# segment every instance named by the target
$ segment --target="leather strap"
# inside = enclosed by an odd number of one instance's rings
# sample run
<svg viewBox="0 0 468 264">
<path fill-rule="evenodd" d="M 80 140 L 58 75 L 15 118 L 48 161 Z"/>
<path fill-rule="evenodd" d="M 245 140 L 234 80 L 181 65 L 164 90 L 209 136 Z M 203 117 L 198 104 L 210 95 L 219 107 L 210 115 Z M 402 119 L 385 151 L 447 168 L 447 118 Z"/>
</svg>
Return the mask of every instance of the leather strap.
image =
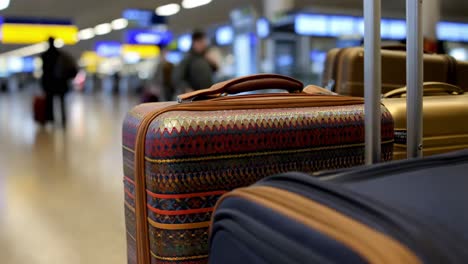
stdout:
<svg viewBox="0 0 468 264">
<path fill-rule="evenodd" d="M 147 221 L 147 208 L 146 185 L 145 164 L 144 160 L 146 135 L 151 122 L 158 113 L 148 115 L 142 120 L 138 129 L 135 145 L 134 170 L 135 170 L 135 213 L 136 221 L 135 219 L 136 229 L 136 256 L 137 264 L 150 264 L 151 262 L 150 256 L 149 233 Z"/>
<path fill-rule="evenodd" d="M 307 85 L 303 90 L 303 92 L 307 94 L 324 95 L 335 95 L 337 96 L 338 94 L 329 90 L 318 86 L 312 85 Z"/>
<path fill-rule="evenodd" d="M 300 81 L 286 76 L 274 74 L 257 74 L 238 78 L 216 84 L 209 88 L 180 95 L 178 97 L 179 102 L 180 102 L 197 98 L 203 98 L 217 96 L 221 94 L 237 94 L 239 93 L 265 89 L 284 89 L 291 93 L 302 92 L 303 85 Z"/>
</svg>

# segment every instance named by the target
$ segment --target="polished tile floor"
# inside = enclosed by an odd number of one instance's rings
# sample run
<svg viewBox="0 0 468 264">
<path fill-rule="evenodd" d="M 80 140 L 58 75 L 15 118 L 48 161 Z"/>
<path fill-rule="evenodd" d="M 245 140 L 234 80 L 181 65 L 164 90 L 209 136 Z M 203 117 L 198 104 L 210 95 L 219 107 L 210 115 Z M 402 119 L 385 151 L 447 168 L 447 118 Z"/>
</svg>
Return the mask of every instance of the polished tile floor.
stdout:
<svg viewBox="0 0 468 264">
<path fill-rule="evenodd" d="M 69 127 L 65 131 L 60 126 L 41 128 L 35 125 L 32 119 L 31 108 L 32 97 L 27 91 L 15 94 L 0 94 L 0 264 L 43 264 L 108 263 L 115 264 L 126 263 L 121 150 L 121 124 L 126 112 L 135 104 L 136 100 L 123 97 L 72 94 L 68 98 Z"/>
</svg>

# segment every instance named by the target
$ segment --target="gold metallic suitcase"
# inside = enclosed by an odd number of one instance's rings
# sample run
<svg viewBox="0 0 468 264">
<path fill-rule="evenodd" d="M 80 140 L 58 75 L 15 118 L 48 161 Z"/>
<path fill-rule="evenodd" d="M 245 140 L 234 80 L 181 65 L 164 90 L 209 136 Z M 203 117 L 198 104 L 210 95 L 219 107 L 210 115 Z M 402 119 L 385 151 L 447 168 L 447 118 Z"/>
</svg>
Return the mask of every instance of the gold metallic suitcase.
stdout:
<svg viewBox="0 0 468 264">
<path fill-rule="evenodd" d="M 423 150 L 424 156 L 428 156 L 460 150 L 468 148 L 468 94 L 458 87 L 450 84 L 435 82 L 428 82 L 424 84 L 423 111 Z M 400 160 L 407 158 L 406 137 L 407 133 L 406 124 L 406 108 L 407 104 L 406 99 L 406 86 L 392 91 L 383 95 L 382 102 L 392 115 L 395 123 L 395 129 L 394 160 Z M 329 90 L 313 85 L 309 85 L 302 91 L 309 94 L 337 95 Z"/>
<path fill-rule="evenodd" d="M 436 154 L 449 152 L 468 148 L 468 96 L 461 88 L 451 85 L 443 83 L 424 83 L 423 113 L 423 150 L 424 156 L 428 156 Z M 385 94 L 382 102 L 392 114 L 395 124 L 395 134 L 394 159 L 402 159 L 406 158 L 406 97 L 406 88 L 401 88 Z"/>
<path fill-rule="evenodd" d="M 323 77 L 323 86 L 330 90 L 342 95 L 359 96 L 364 96 L 364 47 L 353 47 L 339 50 L 335 49 L 331 50 L 327 56 L 326 67 Z M 438 82 L 449 83 L 461 87 L 468 92 L 468 62 L 457 61 L 453 58 L 447 55 L 429 54 L 424 54 L 424 82 Z M 406 85 L 406 52 L 401 50 L 397 50 L 398 46 L 384 47 L 381 52 L 382 62 L 382 92 L 383 94 Z"/>
</svg>

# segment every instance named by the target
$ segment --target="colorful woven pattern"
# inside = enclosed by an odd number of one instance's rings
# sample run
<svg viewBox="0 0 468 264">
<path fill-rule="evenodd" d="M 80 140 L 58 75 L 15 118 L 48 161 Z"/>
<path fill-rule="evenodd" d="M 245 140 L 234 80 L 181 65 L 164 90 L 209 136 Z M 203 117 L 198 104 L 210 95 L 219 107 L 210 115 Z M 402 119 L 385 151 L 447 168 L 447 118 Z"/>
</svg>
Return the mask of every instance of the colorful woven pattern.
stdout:
<svg viewBox="0 0 468 264">
<path fill-rule="evenodd" d="M 213 208 L 219 197 L 226 192 L 236 188 L 249 185 L 267 176 L 283 172 L 292 171 L 311 172 L 328 169 L 337 169 L 364 164 L 364 110 L 362 104 L 350 106 L 297 108 L 250 110 L 190 111 L 179 111 L 167 112 L 159 116 L 152 122 L 147 135 L 145 145 L 147 201 L 152 263 L 177 263 L 181 264 L 196 263 L 207 263 L 208 255 L 208 229 Z M 129 263 L 135 263 L 134 150 L 137 127 L 142 117 L 150 110 L 159 108 L 158 104 L 138 106 L 128 116 L 124 125 L 124 145 L 123 150 L 124 162 L 126 213 Z M 383 152 L 383 160 L 392 159 L 393 139 L 393 120 L 387 110 L 383 108 L 382 126 Z"/>
</svg>

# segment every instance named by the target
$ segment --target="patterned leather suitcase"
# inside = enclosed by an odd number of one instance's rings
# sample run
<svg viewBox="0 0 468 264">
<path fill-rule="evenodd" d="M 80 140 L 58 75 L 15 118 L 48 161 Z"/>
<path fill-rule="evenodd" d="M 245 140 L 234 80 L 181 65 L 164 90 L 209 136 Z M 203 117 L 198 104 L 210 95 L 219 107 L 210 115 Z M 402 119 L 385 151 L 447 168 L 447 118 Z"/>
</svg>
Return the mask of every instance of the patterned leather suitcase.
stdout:
<svg viewBox="0 0 468 264">
<path fill-rule="evenodd" d="M 399 263 L 412 264 L 465 263 L 468 258 L 468 211 L 466 207 L 468 200 L 467 186 L 468 150 L 424 159 L 415 159 L 342 170 L 338 173 L 327 173 L 321 180 L 302 173 L 289 173 L 267 178 L 250 187 L 237 189 L 221 197 L 214 214 L 210 242 L 210 264 L 256 264 L 260 263 L 277 264 L 333 263 L 360 264 L 392 264 Z"/>
<path fill-rule="evenodd" d="M 335 49 L 331 50 L 327 58 L 325 70 L 323 77 L 323 86 L 332 91 L 342 95 L 357 96 L 361 97 L 364 96 L 364 47 L 351 47 L 353 48 Z M 448 83 L 462 88 L 468 92 L 468 62 L 457 61 L 448 55 L 424 54 L 424 82 L 439 82 Z M 382 93 L 384 94 L 406 85 L 406 51 L 397 50 L 391 46 L 382 49 Z"/>
<path fill-rule="evenodd" d="M 126 220 L 128 247 L 128 263 L 134 264 L 165 263 L 208 263 L 208 230 L 214 205 L 220 196 L 233 189 L 249 185 L 269 175 L 293 170 L 307 172 L 356 166 L 364 163 L 364 112 L 363 99 L 343 96 L 315 95 L 302 93 L 303 86 L 300 82 L 284 76 L 264 74 L 245 77 L 217 84 L 208 89 L 179 96 L 180 102 L 144 104 L 136 107 L 128 115 L 124 123 L 123 134 L 123 146 Z M 393 120 L 388 111 L 382 106 L 382 160 L 391 160 L 393 143 Z M 291 93 L 226 96 L 219 96 L 263 89 L 285 89 Z"/>
</svg>

